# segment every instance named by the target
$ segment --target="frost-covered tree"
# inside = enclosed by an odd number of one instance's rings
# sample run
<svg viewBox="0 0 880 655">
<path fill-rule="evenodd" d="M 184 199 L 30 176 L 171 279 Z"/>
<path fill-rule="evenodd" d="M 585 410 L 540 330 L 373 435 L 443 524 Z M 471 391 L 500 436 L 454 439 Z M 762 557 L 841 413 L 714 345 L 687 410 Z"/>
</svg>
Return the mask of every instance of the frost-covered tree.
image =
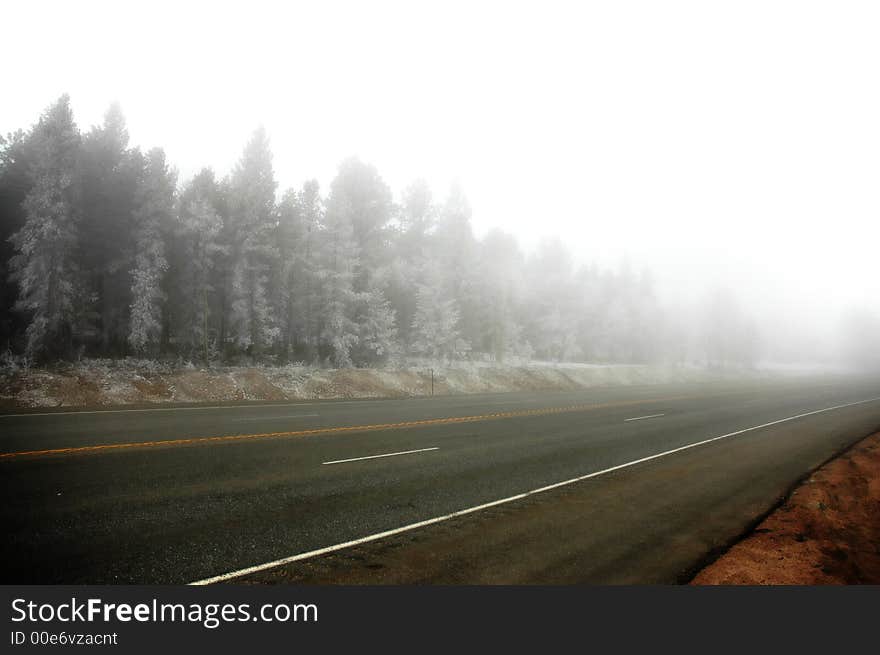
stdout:
<svg viewBox="0 0 880 655">
<path fill-rule="evenodd" d="M 425 180 L 417 180 L 404 190 L 400 206 L 397 213 L 397 222 L 390 249 L 390 263 L 387 276 L 387 295 L 397 319 L 399 343 L 404 350 L 408 349 L 411 339 L 410 331 L 415 313 L 417 285 L 423 280 L 425 266 L 429 256 L 430 239 L 436 224 L 438 209 L 434 203 L 430 188 Z"/>
<path fill-rule="evenodd" d="M 322 304 L 321 337 L 332 363 L 339 367 L 361 363 L 371 352 L 373 357 L 381 357 L 388 353 L 387 342 L 394 323 L 394 317 L 380 289 L 384 281 L 388 237 L 387 224 L 391 215 L 391 194 L 374 167 L 353 158 L 343 162 L 331 186 L 320 234 L 321 250 L 319 277 L 322 288 Z"/>
<path fill-rule="evenodd" d="M 272 287 L 275 293 L 273 300 L 281 331 L 281 348 L 283 357 L 287 359 L 304 330 L 302 324 L 304 312 L 300 311 L 301 284 L 305 275 L 304 255 L 305 229 L 301 208 L 299 194 L 293 189 L 289 189 L 283 196 L 278 206 L 278 223 L 276 227 L 276 241 L 279 253 L 277 264 L 273 269 L 274 277 Z"/>
<path fill-rule="evenodd" d="M 470 345 L 462 336 L 460 328 L 460 313 L 455 298 L 445 291 L 441 279 L 441 273 L 435 265 L 429 269 L 426 282 L 418 286 L 415 314 L 412 325 L 412 340 L 411 351 L 415 354 L 427 357 L 435 361 L 451 360 L 464 355 L 470 350 Z"/>
<path fill-rule="evenodd" d="M 313 180 L 305 183 L 300 191 L 287 190 L 278 208 L 277 242 L 279 249 L 279 261 L 276 270 L 277 279 L 274 285 L 277 294 L 275 302 L 282 329 L 282 350 L 285 357 L 296 356 L 312 362 L 317 354 L 317 320 L 320 313 L 320 285 L 317 246 L 318 229 L 323 219 L 323 201 L 320 195 L 318 183 Z"/>
<path fill-rule="evenodd" d="M 279 258 L 274 241 L 275 233 L 275 181 L 268 135 L 262 127 L 255 131 L 230 179 L 230 208 L 233 233 L 230 290 L 230 329 L 237 345 L 255 356 L 260 356 L 267 347 L 272 345 L 280 333 L 272 306 L 270 285 L 273 267 Z"/>
<path fill-rule="evenodd" d="M 19 287 L 11 277 L 10 262 L 17 251 L 10 237 L 24 227 L 26 216 L 23 201 L 32 188 L 33 180 L 31 173 L 33 157 L 33 142 L 32 133 L 18 130 L 4 138 L 0 135 L 0 343 L 11 346 L 20 340 L 27 326 L 26 317 L 22 312 L 14 311 Z"/>
<path fill-rule="evenodd" d="M 211 297 L 216 290 L 215 270 L 218 257 L 226 252 L 219 240 L 222 227 L 222 220 L 217 210 L 218 188 L 212 169 L 203 169 L 182 190 L 178 204 L 178 218 L 174 241 L 171 276 L 175 282 L 171 286 L 173 322 L 176 339 L 180 346 L 191 353 L 199 352 L 206 362 L 210 361 L 212 354 L 210 343 Z"/>
<path fill-rule="evenodd" d="M 312 361 L 317 357 L 320 310 L 319 250 L 320 248 L 319 231 L 324 218 L 324 203 L 318 182 L 311 179 L 304 184 L 298 196 L 301 219 L 305 229 L 305 233 L 302 248 L 303 277 L 300 278 L 299 308 L 302 313 L 302 323 L 303 354 L 308 361 Z"/>
<path fill-rule="evenodd" d="M 491 230 L 479 244 L 476 289 L 480 299 L 478 319 L 479 331 L 482 336 L 481 349 L 489 354 L 493 360 L 500 363 L 510 356 L 530 357 L 532 348 L 525 338 L 521 319 L 522 309 L 524 258 L 514 237 L 499 230 Z"/>
<path fill-rule="evenodd" d="M 474 236 L 471 222 L 472 212 L 470 204 L 460 184 L 454 183 L 441 209 L 436 229 L 433 234 L 427 255 L 428 265 L 437 269 L 432 275 L 439 274 L 439 283 L 443 288 L 443 293 L 454 299 L 456 307 L 460 314 L 460 328 L 464 339 L 471 345 L 479 344 L 481 339 L 479 324 L 480 301 L 477 292 L 478 273 L 477 269 L 478 243 Z"/>
<path fill-rule="evenodd" d="M 383 269 L 387 264 L 388 241 L 389 235 L 388 225 L 392 212 L 392 193 L 374 166 L 365 163 L 356 158 L 350 158 L 341 163 L 338 173 L 331 184 L 328 202 L 328 214 L 335 214 L 337 222 L 342 221 L 350 226 L 352 238 L 357 250 L 357 259 L 353 264 L 353 284 L 356 291 L 365 291 L 370 287 L 372 277 Z"/>
<path fill-rule="evenodd" d="M 78 304 L 81 298 L 78 267 L 75 259 L 78 233 L 78 225 L 75 207 L 75 180 L 77 159 L 81 143 L 79 131 L 73 119 L 68 96 L 64 95 L 43 114 L 32 133 L 33 160 L 30 172 L 30 190 L 24 199 L 25 223 L 11 238 L 16 251 L 11 263 L 12 276 L 19 286 L 18 308 L 30 316 L 26 332 L 26 353 L 30 356 L 63 356 L 69 354 L 72 343 L 72 333 Z"/>
<path fill-rule="evenodd" d="M 0 140 L 0 273 L 14 282 L 0 287 L 0 344 L 49 358 L 68 353 L 74 345 L 89 354 L 118 357 L 134 351 L 210 359 L 248 354 L 255 360 L 324 362 L 333 366 L 380 365 L 402 353 L 444 359 L 468 356 L 502 362 L 532 353 L 544 359 L 631 362 L 655 361 L 669 353 L 679 362 L 698 318 L 684 318 L 678 327 L 665 322 L 648 275 L 634 275 L 626 266 L 614 271 L 575 266 L 562 241 L 547 242 L 526 258 L 513 238 L 495 230 L 478 240 L 472 232 L 472 209 L 460 185 L 453 185 L 443 203 L 436 203 L 426 182 L 417 180 L 403 191 L 398 205 L 375 167 L 354 158 L 343 161 L 324 201 L 316 181 L 287 192 L 276 206 L 273 160 L 265 130 L 256 130 L 231 174 L 218 180 L 209 169 L 197 174 L 183 189 L 173 209 L 174 179 L 160 154 L 132 149 L 120 107 L 112 105 L 101 122 L 80 139 L 65 97 L 30 130 Z M 706 360 L 719 366 L 751 362 L 757 354 L 757 334 L 751 321 L 717 301 L 707 313 Z"/>
<path fill-rule="evenodd" d="M 703 310 L 703 342 L 705 355 L 708 366 L 716 368 L 751 366 L 756 362 L 758 351 L 758 334 L 754 322 L 743 310 L 736 296 L 730 289 L 716 288 L 705 299 Z"/>
<path fill-rule="evenodd" d="M 554 361 L 564 361 L 574 359 L 580 354 L 577 342 L 578 306 L 576 301 L 577 289 L 574 284 L 572 260 L 569 251 L 559 239 L 543 241 L 527 263 L 528 297 L 529 313 L 527 327 L 527 337 L 539 357 Z"/>
<path fill-rule="evenodd" d="M 81 181 L 78 203 L 81 219 L 78 260 L 86 281 L 89 298 L 86 331 L 97 335 L 100 348 L 104 353 L 124 354 L 130 332 L 129 313 L 132 302 L 131 263 L 135 255 L 135 229 L 134 220 L 135 196 L 142 171 L 141 157 L 128 148 L 129 136 L 121 109 L 115 102 L 105 114 L 103 124 L 92 128 L 83 138 L 82 154 L 78 167 Z"/>
<path fill-rule="evenodd" d="M 436 227 L 438 208 L 434 203 L 432 191 L 424 179 L 418 179 L 412 183 L 404 190 L 398 214 L 398 219 L 400 234 L 397 241 L 403 255 L 412 258 L 421 258 L 425 256 L 428 236 L 433 232 Z"/>
<path fill-rule="evenodd" d="M 370 289 L 358 295 L 354 321 L 357 326 L 358 332 L 357 350 L 356 359 L 358 364 L 376 364 L 386 362 L 398 354 L 399 350 L 397 339 L 396 317 L 394 311 L 378 283 L 374 283 Z"/>
<path fill-rule="evenodd" d="M 135 226 L 135 262 L 131 272 L 132 282 L 131 290 L 132 300 L 128 342 L 135 351 L 140 354 L 157 350 L 162 327 L 162 303 L 166 297 L 162 287 L 162 279 L 168 267 L 165 243 L 171 222 L 177 173 L 169 170 L 164 153 L 160 148 L 153 148 L 143 160 L 143 174 L 135 194 L 135 207 L 133 215 Z"/>
<path fill-rule="evenodd" d="M 355 240 L 349 201 L 344 194 L 330 192 L 319 235 L 318 273 L 317 277 L 321 287 L 320 296 L 321 317 L 320 322 L 320 338 L 327 352 L 330 362 L 337 367 L 347 367 L 353 365 L 352 350 L 359 340 L 358 327 L 354 320 L 354 316 L 358 295 L 354 288 L 355 271 L 359 264 L 359 249 Z"/>
</svg>

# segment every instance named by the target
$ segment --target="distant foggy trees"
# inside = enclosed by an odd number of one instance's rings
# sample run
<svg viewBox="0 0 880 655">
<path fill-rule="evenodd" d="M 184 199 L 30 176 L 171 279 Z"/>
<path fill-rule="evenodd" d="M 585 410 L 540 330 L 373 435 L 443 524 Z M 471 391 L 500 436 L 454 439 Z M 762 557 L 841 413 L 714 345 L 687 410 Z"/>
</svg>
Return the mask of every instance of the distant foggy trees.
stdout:
<svg viewBox="0 0 880 655">
<path fill-rule="evenodd" d="M 875 372 L 880 371 L 880 315 L 867 310 L 851 310 L 842 320 L 840 337 L 843 360 L 852 368 Z"/>
<path fill-rule="evenodd" d="M 576 267 L 561 241 L 548 241 L 526 256 L 512 236 L 495 229 L 480 240 L 473 234 L 471 209 L 464 191 L 456 185 L 439 200 L 423 180 L 410 184 L 397 201 L 375 167 L 353 158 L 343 161 L 325 196 L 315 181 L 278 193 L 267 132 L 256 129 L 229 177 L 220 179 L 208 168 L 181 182 L 160 148 L 145 153 L 129 146 L 124 117 L 117 106 L 110 107 L 102 124 L 82 134 L 74 122 L 66 95 L 46 110 L 31 130 L 10 135 L 0 143 L 0 346 L 43 361 L 86 355 L 117 357 L 130 355 L 230 362 L 307 362 L 338 367 L 378 365 L 413 357 L 442 361 L 478 359 L 506 362 L 532 357 L 550 361 L 647 362 L 662 360 L 669 352 L 669 334 L 649 276 L 623 267 L 616 271 Z M 741 319 L 719 308 L 713 329 L 718 341 L 706 344 L 714 362 L 746 361 L 751 357 L 750 344 L 728 335 L 741 333 Z"/>
<path fill-rule="evenodd" d="M 710 367 L 723 368 L 737 364 L 754 365 L 757 359 L 759 343 L 757 329 L 753 321 L 745 315 L 733 293 L 726 289 L 716 289 L 706 299 L 703 316 L 703 337 L 707 363 Z"/>
</svg>

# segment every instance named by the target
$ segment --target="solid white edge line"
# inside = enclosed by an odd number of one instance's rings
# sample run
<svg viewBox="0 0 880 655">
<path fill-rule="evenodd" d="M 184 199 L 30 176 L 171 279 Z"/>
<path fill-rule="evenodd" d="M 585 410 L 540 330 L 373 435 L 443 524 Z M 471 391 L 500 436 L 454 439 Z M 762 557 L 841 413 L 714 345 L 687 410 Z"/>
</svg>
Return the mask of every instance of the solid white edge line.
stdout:
<svg viewBox="0 0 880 655">
<path fill-rule="evenodd" d="M 360 545 L 445 521 L 496 506 L 569 485 L 682 451 L 741 434 L 812 415 L 843 408 L 873 402 L 880 401 L 879 397 L 807 412 L 714 437 L 574 478 L 494 501 L 472 507 L 353 540 L 302 553 L 189 583 L 193 587 L 223 582 L 250 574 Z"/>
<path fill-rule="evenodd" d="M 630 418 L 625 419 L 624 422 L 634 421 L 653 418 L 666 416 L 664 415 L 666 414 L 662 413 L 661 414 L 657 414 Z"/>
<path fill-rule="evenodd" d="M 438 450 L 440 447 L 431 447 L 427 448 L 405 451 L 367 456 L 322 462 L 322 465 L 327 465 L 351 462 L 365 460 L 403 455 Z"/>
</svg>

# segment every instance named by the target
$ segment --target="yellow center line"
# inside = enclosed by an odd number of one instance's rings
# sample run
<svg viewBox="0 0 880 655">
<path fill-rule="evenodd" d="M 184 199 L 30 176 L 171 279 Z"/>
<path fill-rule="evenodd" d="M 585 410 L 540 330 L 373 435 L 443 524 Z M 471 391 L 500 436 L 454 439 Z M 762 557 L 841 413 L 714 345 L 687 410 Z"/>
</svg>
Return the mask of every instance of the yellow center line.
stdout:
<svg viewBox="0 0 880 655">
<path fill-rule="evenodd" d="M 85 453 L 127 449 L 199 444 L 287 437 L 307 436 L 351 432 L 362 432 L 399 429 L 435 425 L 478 422 L 501 419 L 574 412 L 579 412 L 651 403 L 691 399 L 695 396 L 679 396 L 674 397 L 616 402 L 611 403 L 571 405 L 567 406 L 504 412 L 481 415 L 427 419 L 394 423 L 318 428 L 293 431 L 252 434 L 215 436 L 92 445 L 51 449 L 0 453 L 0 459 L 6 459 L 76 453 Z"/>
</svg>

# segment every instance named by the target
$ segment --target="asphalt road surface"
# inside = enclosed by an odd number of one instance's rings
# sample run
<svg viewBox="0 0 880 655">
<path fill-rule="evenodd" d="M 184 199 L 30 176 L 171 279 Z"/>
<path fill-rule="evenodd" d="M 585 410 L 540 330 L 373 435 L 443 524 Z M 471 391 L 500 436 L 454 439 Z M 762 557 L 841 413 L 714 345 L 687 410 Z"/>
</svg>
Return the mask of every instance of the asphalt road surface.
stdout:
<svg viewBox="0 0 880 655">
<path fill-rule="evenodd" d="M 631 386 L 570 392 L 493 394 L 408 399 L 266 403 L 69 412 L 40 411 L 0 415 L 0 470 L 2 474 L 2 583 L 186 583 L 209 580 L 336 583 L 672 583 L 684 580 L 704 558 L 740 534 L 804 474 L 850 444 L 880 428 L 880 381 L 835 377 L 728 383 Z"/>
</svg>

